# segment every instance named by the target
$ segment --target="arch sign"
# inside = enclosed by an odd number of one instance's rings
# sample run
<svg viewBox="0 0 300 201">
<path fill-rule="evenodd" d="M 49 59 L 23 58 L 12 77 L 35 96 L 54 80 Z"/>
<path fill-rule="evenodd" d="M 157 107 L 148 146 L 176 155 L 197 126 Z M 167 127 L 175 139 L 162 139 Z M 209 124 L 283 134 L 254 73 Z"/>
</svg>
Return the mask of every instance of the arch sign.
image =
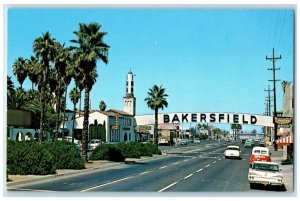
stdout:
<svg viewBox="0 0 300 201">
<path fill-rule="evenodd" d="M 268 116 L 249 114 L 227 113 L 204 113 L 176 113 L 162 114 L 158 114 L 158 124 L 167 123 L 216 123 L 237 124 L 252 125 L 257 126 L 261 126 L 274 127 L 273 121 L 273 117 Z M 140 115 L 135 117 L 137 125 L 149 125 L 154 124 L 155 118 L 154 120 L 154 115 Z"/>
</svg>

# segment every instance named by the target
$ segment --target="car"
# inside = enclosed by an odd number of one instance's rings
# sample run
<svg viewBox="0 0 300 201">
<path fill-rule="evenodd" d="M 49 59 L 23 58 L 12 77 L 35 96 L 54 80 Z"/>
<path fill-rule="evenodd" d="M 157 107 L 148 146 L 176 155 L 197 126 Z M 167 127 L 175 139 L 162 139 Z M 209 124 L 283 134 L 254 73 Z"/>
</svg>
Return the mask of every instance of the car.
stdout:
<svg viewBox="0 0 300 201">
<path fill-rule="evenodd" d="M 259 184 L 277 186 L 284 187 L 284 183 L 283 176 L 280 169 L 278 164 L 273 162 L 267 162 L 255 161 L 253 164 L 252 168 L 249 168 L 248 176 L 248 180 L 250 185 L 250 188 L 253 188 L 255 184 Z"/>
<path fill-rule="evenodd" d="M 252 151 L 249 162 L 250 164 L 250 168 L 253 165 L 254 161 L 260 161 L 271 162 L 271 152 L 270 154 L 269 148 L 265 147 L 254 147 L 252 150 Z"/>
<path fill-rule="evenodd" d="M 263 147 L 265 147 L 266 146 L 264 141 L 260 141 L 258 146 Z"/>
<path fill-rule="evenodd" d="M 196 138 L 193 140 L 193 143 L 197 144 L 195 143 L 201 143 L 201 140 L 198 138 Z"/>
<path fill-rule="evenodd" d="M 185 139 L 180 139 L 180 145 L 187 145 L 188 143 L 189 142 Z"/>
<path fill-rule="evenodd" d="M 239 146 L 234 145 L 231 145 L 227 146 L 227 147 L 224 153 L 225 159 L 230 158 L 236 158 L 240 159 L 241 157 L 241 150 Z"/>
<path fill-rule="evenodd" d="M 80 141 L 74 138 L 74 143 L 79 150 L 83 149 L 82 148 L 82 145 Z M 72 137 L 70 136 L 66 136 L 61 140 L 64 140 L 68 142 L 72 143 Z"/>
<path fill-rule="evenodd" d="M 246 140 L 244 146 L 246 148 L 252 148 L 253 147 L 252 140 Z"/>
<path fill-rule="evenodd" d="M 88 150 L 94 150 L 99 146 L 101 145 L 101 140 L 97 139 L 93 139 L 89 141 L 91 142 L 88 143 Z"/>
</svg>

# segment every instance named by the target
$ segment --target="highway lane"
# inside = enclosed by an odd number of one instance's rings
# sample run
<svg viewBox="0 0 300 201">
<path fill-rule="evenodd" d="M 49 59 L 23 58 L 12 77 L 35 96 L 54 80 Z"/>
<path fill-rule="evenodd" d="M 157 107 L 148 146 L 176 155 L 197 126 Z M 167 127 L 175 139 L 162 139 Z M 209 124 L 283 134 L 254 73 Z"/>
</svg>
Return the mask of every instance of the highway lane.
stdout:
<svg viewBox="0 0 300 201">
<path fill-rule="evenodd" d="M 125 180 L 119 181 L 109 185 L 101 185 L 85 190 L 88 191 L 119 191 L 117 192 L 129 191 L 166 192 L 170 191 L 175 192 L 205 192 L 216 191 L 220 192 L 225 191 L 229 192 L 236 191 L 249 191 L 249 186 L 247 178 L 248 168 L 248 154 L 245 152 L 245 160 L 236 160 L 224 159 L 223 155 L 226 145 L 218 148 L 212 149 L 209 151 L 195 151 L 183 154 L 184 155 L 173 157 L 182 157 L 186 160 L 165 166 L 154 172 L 149 172 L 143 173 L 134 177 L 126 178 Z M 235 174 L 235 169 L 238 173 Z M 240 186 L 236 186 L 237 183 Z M 242 173 L 243 177 L 240 176 Z"/>
<path fill-rule="evenodd" d="M 108 170 L 101 171 L 97 170 L 84 174 L 67 177 L 58 178 L 50 181 L 35 183 L 20 186 L 14 190 L 26 189 L 30 191 L 72 191 L 87 192 L 91 191 L 132 192 L 145 191 L 152 192 L 175 191 L 183 191 L 187 192 L 192 191 L 245 191 L 249 190 L 247 178 L 241 177 L 234 177 L 232 172 L 245 172 L 246 165 L 248 168 L 248 155 L 245 161 L 233 160 L 224 160 L 223 153 L 227 145 L 226 143 L 217 143 L 215 144 L 202 144 L 194 146 L 183 146 L 173 150 L 175 154 L 169 154 L 165 157 L 134 164 L 124 164 Z M 233 190 L 233 186 L 228 184 L 237 182 L 244 184 Z M 199 185 L 199 181 L 202 181 L 203 185 Z M 238 180 L 244 178 L 240 181 Z"/>
</svg>

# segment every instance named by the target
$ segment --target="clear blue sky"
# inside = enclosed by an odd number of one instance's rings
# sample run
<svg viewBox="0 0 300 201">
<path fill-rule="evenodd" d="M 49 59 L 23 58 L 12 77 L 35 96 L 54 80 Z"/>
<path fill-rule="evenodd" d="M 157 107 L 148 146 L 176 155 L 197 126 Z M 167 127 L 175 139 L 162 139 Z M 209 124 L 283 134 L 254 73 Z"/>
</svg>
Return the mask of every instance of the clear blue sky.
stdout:
<svg viewBox="0 0 300 201">
<path fill-rule="evenodd" d="M 99 76 L 91 92 L 92 109 L 98 109 L 99 101 L 104 99 L 109 109 L 116 109 L 123 110 L 123 97 L 125 93 L 126 76 L 130 69 L 135 75 L 135 96 L 137 100 L 137 114 L 150 114 L 154 112 L 148 108 L 144 100 L 147 95 L 147 91 L 155 84 L 163 86 L 167 90 L 169 106 L 160 112 L 228 112 L 260 114 L 265 112 L 265 99 L 267 94 L 263 89 L 272 88 L 272 83 L 268 81 L 272 76 L 272 72 L 266 69 L 272 67 L 271 61 L 265 59 L 267 54 L 271 58 L 273 46 L 277 57 L 281 54 L 282 58 L 276 62 L 276 67 L 282 68 L 276 74 L 276 78 L 293 82 L 294 72 L 293 62 L 294 58 L 294 10 L 255 9 L 251 10 L 241 9 L 231 10 L 187 9 L 74 9 L 41 9 L 9 8 L 8 13 L 8 29 L 7 74 L 13 77 L 16 86 L 20 86 L 12 72 L 12 65 L 18 57 L 28 58 L 33 55 L 32 42 L 48 30 L 57 41 L 71 46 L 70 40 L 75 38 L 73 31 L 78 31 L 80 22 L 86 23 L 97 22 L 102 25 L 102 31 L 108 32 L 103 40 L 111 47 L 109 51 L 109 62 L 107 66 L 102 62 L 96 63 Z M 277 82 L 277 110 L 282 110 L 282 88 L 280 82 Z M 32 86 L 28 78 L 23 85 L 26 90 Z M 72 105 L 68 97 L 67 108 L 72 109 Z M 70 91 L 74 85 L 73 81 L 67 90 Z"/>
</svg>

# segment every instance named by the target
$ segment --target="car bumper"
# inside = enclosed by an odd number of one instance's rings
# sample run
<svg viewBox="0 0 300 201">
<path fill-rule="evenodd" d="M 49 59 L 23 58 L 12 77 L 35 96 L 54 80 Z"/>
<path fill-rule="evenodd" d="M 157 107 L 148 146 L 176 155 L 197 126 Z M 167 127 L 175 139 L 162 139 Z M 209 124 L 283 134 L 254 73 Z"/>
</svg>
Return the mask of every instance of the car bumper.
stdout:
<svg viewBox="0 0 300 201">
<path fill-rule="evenodd" d="M 284 185 L 284 183 L 282 179 L 275 178 L 271 178 L 267 179 L 268 178 L 263 178 L 251 177 L 252 176 L 248 177 L 249 183 L 256 184 L 270 185 L 275 186 L 280 186 Z"/>
</svg>

